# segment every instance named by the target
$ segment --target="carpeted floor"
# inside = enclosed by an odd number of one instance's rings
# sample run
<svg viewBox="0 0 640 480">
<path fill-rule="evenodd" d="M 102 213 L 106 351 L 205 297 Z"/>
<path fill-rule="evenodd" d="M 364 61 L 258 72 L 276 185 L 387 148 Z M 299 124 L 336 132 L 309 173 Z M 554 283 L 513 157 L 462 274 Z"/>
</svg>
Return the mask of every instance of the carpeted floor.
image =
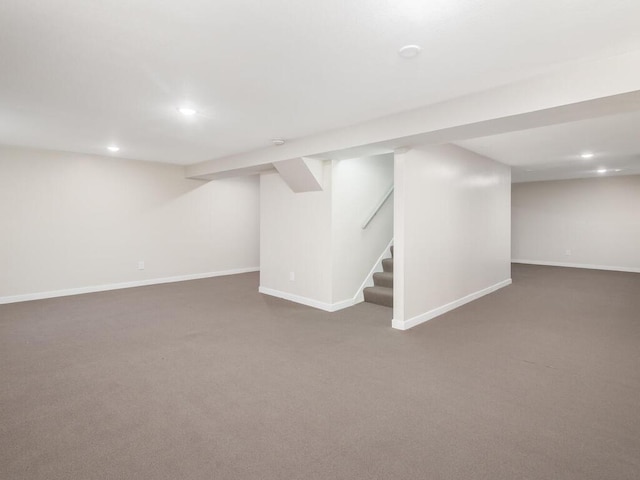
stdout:
<svg viewBox="0 0 640 480">
<path fill-rule="evenodd" d="M 513 285 L 406 332 L 390 329 L 390 309 L 366 303 L 332 314 L 258 294 L 256 273 L 0 306 L 0 477 L 4 480 L 185 479 L 479 479 L 495 480 L 640 479 L 640 274 L 513 265 Z"/>
</svg>

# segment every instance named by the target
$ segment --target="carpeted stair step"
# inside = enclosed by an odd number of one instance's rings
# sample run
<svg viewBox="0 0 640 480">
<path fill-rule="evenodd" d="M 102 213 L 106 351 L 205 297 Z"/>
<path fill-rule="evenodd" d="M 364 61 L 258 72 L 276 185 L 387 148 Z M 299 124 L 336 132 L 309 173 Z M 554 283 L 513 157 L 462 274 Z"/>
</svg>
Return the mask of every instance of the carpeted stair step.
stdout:
<svg viewBox="0 0 640 480">
<path fill-rule="evenodd" d="M 382 260 L 382 264 L 384 272 L 393 272 L 393 258 L 387 258 Z"/>
<path fill-rule="evenodd" d="M 365 288 L 363 292 L 365 301 L 367 302 L 385 306 L 389 307 L 393 307 L 393 289 L 391 288 L 379 286 Z"/>
<path fill-rule="evenodd" d="M 374 286 L 380 286 L 389 288 L 393 288 L 393 272 L 377 272 L 373 274 Z"/>
<path fill-rule="evenodd" d="M 374 286 L 365 288 L 363 292 L 365 302 L 373 303 L 389 307 L 393 307 L 393 263 L 394 247 L 391 245 L 391 258 L 386 258 L 382 260 L 383 272 L 377 272 L 373 274 L 373 278 Z"/>
</svg>

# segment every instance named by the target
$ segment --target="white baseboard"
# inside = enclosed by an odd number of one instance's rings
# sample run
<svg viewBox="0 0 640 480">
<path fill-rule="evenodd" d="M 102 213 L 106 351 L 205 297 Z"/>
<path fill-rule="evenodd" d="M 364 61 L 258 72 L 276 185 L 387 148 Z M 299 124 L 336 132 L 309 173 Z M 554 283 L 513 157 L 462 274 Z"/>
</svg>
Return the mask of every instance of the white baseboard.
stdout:
<svg viewBox="0 0 640 480">
<path fill-rule="evenodd" d="M 260 286 L 258 292 L 280 298 L 329 312 L 333 312 L 353 306 L 364 301 L 363 291 L 365 287 L 373 285 L 373 275 L 375 272 L 382 271 L 382 259 L 391 257 L 390 249 L 393 244 L 393 238 L 387 246 L 378 259 L 376 263 L 353 297 L 348 299 L 333 303 L 322 302 L 317 300 Z"/>
<path fill-rule="evenodd" d="M 352 300 L 354 305 L 360 303 L 364 301 L 364 296 L 363 292 L 364 288 L 374 285 L 373 277 L 374 273 L 381 272 L 383 271 L 382 263 L 383 259 L 392 257 L 391 252 L 391 248 L 395 240 L 392 238 L 384 250 L 378 258 L 376 262 L 372 268 L 354 296 Z"/>
<path fill-rule="evenodd" d="M 392 327 L 401 330 L 407 330 L 418 325 L 434 318 L 479 298 L 509 285 L 512 283 L 512 278 L 508 279 L 486 288 L 475 292 L 442 306 L 419 315 L 407 320 L 392 320 Z"/>
<path fill-rule="evenodd" d="M 611 266 L 587 264 L 557 262 L 543 261 L 520 259 L 512 259 L 511 263 L 527 264 L 549 266 L 553 266 L 573 268 L 591 269 L 613 271 L 617 271 L 635 273 L 640 273 L 640 268 L 635 268 L 615 266 Z"/>
<path fill-rule="evenodd" d="M 349 299 L 333 304 L 285 292 L 280 291 L 266 287 L 260 286 L 258 292 L 268 295 L 280 298 L 329 312 L 334 312 L 341 309 L 349 307 L 355 304 L 354 299 Z"/>
<path fill-rule="evenodd" d="M 333 312 L 347 308 L 355 305 L 356 304 L 364 301 L 364 297 L 363 296 L 361 300 L 358 300 L 357 295 L 355 298 L 349 299 L 344 300 L 336 303 L 330 304 L 330 310 L 326 310 L 332 312 Z"/>
<path fill-rule="evenodd" d="M 91 286 L 52 291 L 1 297 L 0 298 L 0 304 L 4 304 L 43 299 L 98 292 L 128 288 L 192 280 L 259 271 L 259 267 L 248 267 L 222 271 L 193 274 L 127 282 Z"/>
</svg>

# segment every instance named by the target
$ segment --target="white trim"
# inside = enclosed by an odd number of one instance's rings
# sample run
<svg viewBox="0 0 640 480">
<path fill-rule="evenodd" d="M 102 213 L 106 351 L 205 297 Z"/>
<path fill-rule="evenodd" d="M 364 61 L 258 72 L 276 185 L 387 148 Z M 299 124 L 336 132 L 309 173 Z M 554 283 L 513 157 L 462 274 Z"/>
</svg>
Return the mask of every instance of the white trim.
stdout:
<svg viewBox="0 0 640 480">
<path fill-rule="evenodd" d="M 401 330 L 406 330 L 432 319 L 472 301 L 509 285 L 512 283 L 512 279 L 510 278 L 496 284 L 465 296 L 459 299 L 419 315 L 407 320 L 392 320 L 392 327 Z"/>
<path fill-rule="evenodd" d="M 389 243 L 381 254 L 377 261 L 359 288 L 355 295 L 351 298 L 334 303 L 330 303 L 324 302 L 310 298 L 297 295 L 260 286 L 258 292 L 280 298 L 329 312 L 333 312 L 353 306 L 364 301 L 363 291 L 365 287 L 373 285 L 373 274 L 382 271 L 382 259 L 391 257 L 390 249 L 393 244 L 393 238 Z"/>
<path fill-rule="evenodd" d="M 0 297 L 0 304 L 4 304 L 43 299 L 98 292 L 128 288 L 168 283 L 200 279 L 260 271 L 259 267 L 247 267 L 222 271 L 201 273 L 160 278 L 110 284 L 99 285 L 36 293 L 10 296 Z"/>
<path fill-rule="evenodd" d="M 366 229 L 367 227 L 394 191 L 394 184 L 392 184 L 385 194 L 376 206 L 375 208 L 362 225 L 362 229 Z"/>
<path fill-rule="evenodd" d="M 361 298 L 363 299 L 358 301 L 355 297 L 351 299 L 347 299 L 336 303 L 330 304 L 330 310 L 327 310 L 331 312 L 332 312 L 344 309 L 353 306 L 358 303 L 364 302 L 364 298 Z"/>
<path fill-rule="evenodd" d="M 572 268 L 593 269 L 600 270 L 617 271 L 635 273 L 640 273 L 640 268 L 636 268 L 615 266 L 610 266 L 587 264 L 579 264 L 559 262 L 542 261 L 521 259 L 512 259 L 511 263 L 527 264 L 549 266 L 565 267 Z"/>
<path fill-rule="evenodd" d="M 354 305 L 354 300 L 352 299 L 345 300 L 334 304 L 324 302 L 306 297 L 305 297 L 260 286 L 259 291 L 260 293 L 280 298 L 329 312 L 333 312 Z"/>
<path fill-rule="evenodd" d="M 381 272 L 383 271 L 382 262 L 383 259 L 392 257 L 390 250 L 394 243 L 394 239 L 392 238 L 383 251 L 372 268 L 354 296 L 351 300 L 353 305 L 360 303 L 364 301 L 364 297 L 363 292 L 364 288 L 374 285 L 373 277 L 374 273 Z M 348 299 L 343 302 L 349 301 Z"/>
</svg>

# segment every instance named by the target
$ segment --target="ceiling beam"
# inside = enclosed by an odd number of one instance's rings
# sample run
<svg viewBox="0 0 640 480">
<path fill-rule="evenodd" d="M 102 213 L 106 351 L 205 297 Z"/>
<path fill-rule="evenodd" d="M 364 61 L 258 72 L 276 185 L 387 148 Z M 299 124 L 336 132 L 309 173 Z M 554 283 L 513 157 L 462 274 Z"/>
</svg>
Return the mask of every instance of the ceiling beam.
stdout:
<svg viewBox="0 0 640 480">
<path fill-rule="evenodd" d="M 286 183 L 294 193 L 299 193 L 317 191 L 323 191 L 323 170 L 322 161 L 308 158 L 295 158 L 297 159 L 285 160 L 273 164 L 275 168 Z"/>
<path fill-rule="evenodd" d="M 418 143 L 443 143 L 619 113 L 640 110 L 640 51 L 603 59 L 573 63 L 529 79 L 417 109 L 347 127 L 288 141 L 285 145 L 267 148 L 199 163 L 186 167 L 186 175 L 190 178 L 205 178 L 225 172 L 249 168 L 302 157 L 331 158 L 349 151 L 389 152 L 398 147 Z"/>
</svg>

